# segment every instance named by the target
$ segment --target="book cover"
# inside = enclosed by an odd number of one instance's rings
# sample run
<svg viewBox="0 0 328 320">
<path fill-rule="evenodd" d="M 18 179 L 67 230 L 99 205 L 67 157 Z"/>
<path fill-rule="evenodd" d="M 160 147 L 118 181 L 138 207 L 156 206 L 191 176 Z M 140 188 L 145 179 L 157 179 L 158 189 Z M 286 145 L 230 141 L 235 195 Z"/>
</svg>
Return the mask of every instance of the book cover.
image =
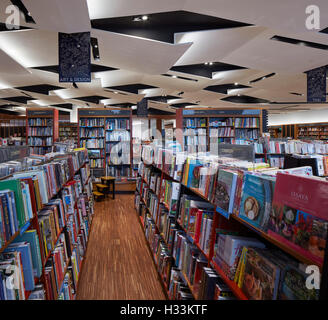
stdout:
<svg viewBox="0 0 328 320">
<path fill-rule="evenodd" d="M 328 194 L 328 182 L 322 179 L 314 177 L 309 177 L 278 173 L 271 214 L 268 226 L 268 234 L 281 242 L 286 244 L 292 249 L 312 260 L 318 264 L 322 263 L 325 249 L 328 226 L 327 216 Z"/>
<path fill-rule="evenodd" d="M 276 300 L 277 296 L 278 288 L 279 284 L 280 270 L 275 264 L 265 257 L 265 250 L 249 248 L 246 254 L 246 260 L 244 277 L 242 289 L 243 291 L 250 300 Z"/>
<path fill-rule="evenodd" d="M 271 210 L 272 200 L 275 183 L 275 178 L 271 177 L 254 174 L 247 173 L 244 178 L 244 186 L 242 192 L 240 207 L 240 212 L 239 216 L 244 220 L 254 226 L 262 230 L 266 230 Z"/>
<path fill-rule="evenodd" d="M 308 289 L 306 286 L 306 280 L 309 275 L 297 268 L 292 266 L 287 266 L 283 272 L 281 282 L 281 286 L 279 292 L 279 299 L 284 300 L 319 300 L 319 290 L 313 289 Z"/>
<path fill-rule="evenodd" d="M 215 205 L 217 206 L 216 210 L 228 219 L 230 213 L 232 213 L 232 210 L 234 199 L 236 185 L 237 175 L 236 173 L 230 170 L 220 169 L 218 173 L 216 186 L 214 198 L 213 200 Z"/>
</svg>

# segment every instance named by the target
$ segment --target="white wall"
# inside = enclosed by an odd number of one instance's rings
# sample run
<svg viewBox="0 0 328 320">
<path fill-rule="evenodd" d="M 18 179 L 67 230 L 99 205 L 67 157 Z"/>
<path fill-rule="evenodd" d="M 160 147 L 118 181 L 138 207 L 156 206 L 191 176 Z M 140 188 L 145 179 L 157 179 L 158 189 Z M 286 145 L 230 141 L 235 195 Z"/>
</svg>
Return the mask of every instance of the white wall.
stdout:
<svg viewBox="0 0 328 320">
<path fill-rule="evenodd" d="M 281 125 L 286 124 L 294 124 L 311 123 L 324 122 L 328 122 L 328 109 L 322 109 L 318 110 L 302 111 L 297 112 L 277 114 L 269 114 L 268 119 L 269 126 Z"/>
</svg>

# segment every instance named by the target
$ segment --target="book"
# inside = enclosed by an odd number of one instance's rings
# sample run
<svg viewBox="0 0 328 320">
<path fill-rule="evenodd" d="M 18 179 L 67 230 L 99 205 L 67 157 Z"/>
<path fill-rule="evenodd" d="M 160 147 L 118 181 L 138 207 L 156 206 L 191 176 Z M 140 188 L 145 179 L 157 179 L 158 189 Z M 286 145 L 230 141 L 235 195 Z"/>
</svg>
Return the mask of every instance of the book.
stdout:
<svg viewBox="0 0 328 320">
<path fill-rule="evenodd" d="M 328 182 L 319 178 L 293 175 L 290 174 L 278 173 L 274 194 L 272 208 L 268 225 L 268 234 L 298 252 L 319 264 L 321 264 L 323 260 L 326 243 L 328 223 L 325 209 L 328 204 Z"/>
<path fill-rule="evenodd" d="M 217 180 L 216 188 L 214 198 L 214 204 L 217 206 L 216 210 L 221 214 L 227 218 L 233 211 L 233 207 L 236 185 L 237 177 L 237 173 L 230 170 L 224 169 L 219 169 Z"/>
<path fill-rule="evenodd" d="M 250 248 L 247 250 L 246 257 L 245 270 L 242 289 L 243 291 L 250 300 L 276 300 L 277 298 L 279 284 L 280 270 L 278 266 L 274 264 L 271 260 L 266 257 L 265 253 L 266 253 L 265 249 L 256 249 Z"/>
<path fill-rule="evenodd" d="M 271 210 L 272 201 L 273 193 L 275 185 L 275 178 L 267 176 L 255 174 L 247 173 L 244 177 L 244 182 L 240 204 L 239 217 L 255 227 L 263 230 L 267 229 L 268 222 Z"/>
</svg>

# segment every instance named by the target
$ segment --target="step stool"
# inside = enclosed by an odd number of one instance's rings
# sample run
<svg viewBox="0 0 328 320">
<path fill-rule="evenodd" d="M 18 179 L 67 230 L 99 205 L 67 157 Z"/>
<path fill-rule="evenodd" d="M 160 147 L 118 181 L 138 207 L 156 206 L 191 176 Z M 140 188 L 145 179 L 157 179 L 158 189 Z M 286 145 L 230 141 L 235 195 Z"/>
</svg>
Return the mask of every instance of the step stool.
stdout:
<svg viewBox="0 0 328 320">
<path fill-rule="evenodd" d="M 112 196 L 114 200 L 115 198 L 115 182 L 116 178 L 115 177 L 107 176 L 103 176 L 105 177 L 101 177 L 101 180 L 104 185 L 108 186 L 108 187 L 110 191 L 110 186 L 112 186 Z"/>
<path fill-rule="evenodd" d="M 94 197 L 97 202 L 104 199 L 105 197 L 105 195 L 103 193 L 96 191 L 93 192 Z"/>
</svg>

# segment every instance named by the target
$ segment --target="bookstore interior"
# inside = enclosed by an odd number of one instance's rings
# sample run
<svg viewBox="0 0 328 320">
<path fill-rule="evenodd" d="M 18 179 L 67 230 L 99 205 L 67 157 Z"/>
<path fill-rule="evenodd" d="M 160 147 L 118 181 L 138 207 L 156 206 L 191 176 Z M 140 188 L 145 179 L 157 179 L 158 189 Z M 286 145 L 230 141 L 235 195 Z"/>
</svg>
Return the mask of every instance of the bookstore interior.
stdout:
<svg viewBox="0 0 328 320">
<path fill-rule="evenodd" d="M 89 0 L 2 0 L 0 6 L 0 300 L 328 300 L 328 53 L 328 0 L 275 0 L 182 0 L 169 1 Z"/>
</svg>

